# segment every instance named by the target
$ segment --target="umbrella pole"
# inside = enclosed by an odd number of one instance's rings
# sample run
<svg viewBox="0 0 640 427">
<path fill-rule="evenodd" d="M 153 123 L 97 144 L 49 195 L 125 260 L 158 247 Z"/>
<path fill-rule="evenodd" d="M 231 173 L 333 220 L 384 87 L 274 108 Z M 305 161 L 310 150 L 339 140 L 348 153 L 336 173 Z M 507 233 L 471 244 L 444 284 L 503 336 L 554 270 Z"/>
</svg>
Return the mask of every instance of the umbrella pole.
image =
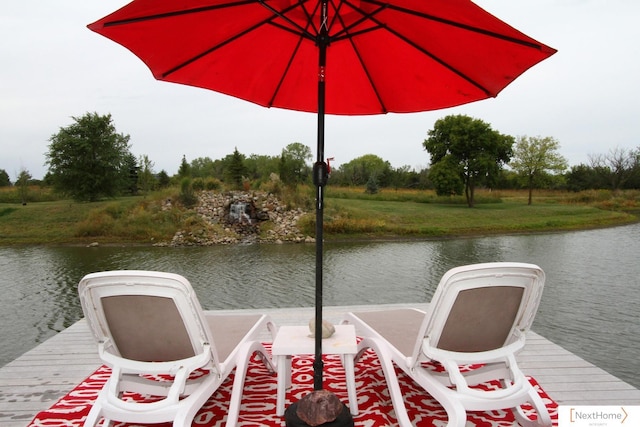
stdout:
<svg viewBox="0 0 640 427">
<path fill-rule="evenodd" d="M 316 255 L 315 294 L 315 352 L 313 365 L 314 371 L 314 392 L 307 395 L 300 402 L 292 404 L 285 412 L 286 427 L 296 427 L 331 423 L 332 426 L 340 426 L 353 427 L 354 423 L 350 411 L 333 393 L 323 390 L 322 332 L 323 308 L 323 218 L 324 188 L 328 180 L 328 167 L 324 160 L 325 101 L 325 77 L 326 57 L 329 40 L 327 24 L 327 8 L 328 0 L 322 0 L 320 32 L 317 38 L 317 43 L 319 51 L 317 136 L 317 159 L 313 167 L 313 179 L 316 190 Z"/>
<path fill-rule="evenodd" d="M 316 189 L 316 265 L 315 284 L 316 288 L 315 299 L 315 347 L 314 370 L 314 390 L 323 390 L 322 334 L 323 306 L 323 214 L 324 190 L 328 177 L 328 170 L 324 158 L 325 105 L 325 76 L 326 56 L 328 41 L 327 26 L 321 23 L 321 31 L 317 42 L 319 49 L 318 94 L 317 139 L 317 160 L 314 166 L 313 178 Z M 323 1 L 323 15 L 326 19 L 326 2 Z"/>
</svg>

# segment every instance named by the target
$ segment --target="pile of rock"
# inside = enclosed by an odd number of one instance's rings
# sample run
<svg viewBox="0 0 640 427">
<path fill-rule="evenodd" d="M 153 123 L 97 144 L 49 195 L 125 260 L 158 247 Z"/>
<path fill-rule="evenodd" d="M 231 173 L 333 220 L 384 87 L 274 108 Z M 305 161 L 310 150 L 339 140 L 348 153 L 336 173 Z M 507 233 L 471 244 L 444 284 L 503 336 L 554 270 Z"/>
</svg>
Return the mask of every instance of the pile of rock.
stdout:
<svg viewBox="0 0 640 427">
<path fill-rule="evenodd" d="M 168 246 L 204 246 L 220 244 L 255 243 L 314 242 L 313 238 L 302 234 L 297 225 L 302 216 L 307 213 L 301 209 L 288 209 L 274 194 L 261 192 L 230 192 L 220 193 L 212 191 L 202 191 L 198 197 L 198 203 L 194 210 L 211 226 L 196 232 L 188 232 L 180 231 L 175 234 Z M 232 206 L 242 206 L 242 215 L 235 215 Z M 261 233 L 262 227 L 267 228 L 267 232 Z"/>
</svg>

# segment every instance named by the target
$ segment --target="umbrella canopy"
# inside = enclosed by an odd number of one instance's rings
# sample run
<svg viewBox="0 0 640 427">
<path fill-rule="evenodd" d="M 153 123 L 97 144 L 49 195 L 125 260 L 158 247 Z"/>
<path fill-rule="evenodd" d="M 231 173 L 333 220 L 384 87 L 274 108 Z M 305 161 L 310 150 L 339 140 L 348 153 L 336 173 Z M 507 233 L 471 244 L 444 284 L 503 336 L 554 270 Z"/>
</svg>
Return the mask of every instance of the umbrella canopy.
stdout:
<svg viewBox="0 0 640 427">
<path fill-rule="evenodd" d="M 325 3 L 315 0 L 136 0 L 88 27 L 124 46 L 140 58 L 151 70 L 156 79 L 210 89 L 264 106 L 311 112 L 318 112 L 318 46 L 327 44 L 326 77 L 326 114 L 361 115 L 393 112 L 404 113 L 446 108 L 496 96 L 500 91 L 530 67 L 554 53 L 552 49 L 523 34 L 467 0 L 330 0 Z"/>
<path fill-rule="evenodd" d="M 529 68 L 553 54 L 555 50 L 523 34 L 467 0 L 134 0 L 128 5 L 90 25 L 90 29 L 124 46 L 146 63 L 156 79 L 209 89 L 265 106 L 318 113 L 317 159 L 313 175 L 316 188 L 316 292 L 314 390 L 322 390 L 322 268 L 324 187 L 329 174 L 324 158 L 324 114 L 361 115 L 393 112 L 404 113 L 446 108 L 496 96 L 501 90 Z"/>
</svg>

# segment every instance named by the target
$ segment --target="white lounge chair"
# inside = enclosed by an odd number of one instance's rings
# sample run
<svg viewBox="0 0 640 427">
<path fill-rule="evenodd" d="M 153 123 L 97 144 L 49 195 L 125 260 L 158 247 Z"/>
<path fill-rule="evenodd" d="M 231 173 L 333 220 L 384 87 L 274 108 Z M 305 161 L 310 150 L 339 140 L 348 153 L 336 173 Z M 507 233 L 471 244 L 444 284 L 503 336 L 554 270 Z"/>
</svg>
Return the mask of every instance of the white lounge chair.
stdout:
<svg viewBox="0 0 640 427">
<path fill-rule="evenodd" d="M 538 308 L 545 280 L 544 272 L 537 265 L 518 263 L 487 263 L 459 267 L 450 270 L 442 277 L 427 311 L 407 309 L 347 313 L 344 322 L 354 324 L 358 333 L 364 338 L 359 344 L 359 355 L 369 347 L 376 352 L 383 369 L 399 424 L 407 427 L 412 425 L 407 413 L 394 368 L 394 363 L 432 396 L 442 404 L 448 415 L 448 427 L 464 427 L 466 422 L 466 411 L 482 411 L 512 408 L 517 421 L 523 426 L 551 426 L 551 419 L 542 399 L 517 366 L 514 354 L 525 345 L 525 335 L 530 327 Z M 502 387 L 488 392 L 472 386 L 490 380 L 499 380 Z M 528 418 L 520 406 L 528 401 L 538 413 L 535 421 Z M 445 370 L 441 374 L 429 369 L 422 363 L 438 361 Z M 464 371 L 460 365 L 483 364 L 482 368 Z"/>
<path fill-rule="evenodd" d="M 101 418 L 105 418 L 104 426 L 109 426 L 111 420 L 136 423 L 155 423 L 172 421 L 174 427 L 190 426 L 196 413 L 235 368 L 235 375 L 226 425 L 236 426 L 249 357 L 257 352 L 273 372 L 270 358 L 258 338 L 261 328 L 268 328 L 275 335 L 275 327 L 266 315 L 205 315 L 189 282 L 180 275 L 160 272 L 144 271 L 110 271 L 86 275 L 80 282 L 78 291 L 85 316 L 97 342 L 101 359 L 112 368 L 112 374 L 101 391 L 85 422 L 84 426 L 94 426 Z M 122 393 L 129 391 L 160 398 L 152 403 L 136 402 L 122 398 Z M 158 381 L 144 377 L 151 375 L 171 376 L 172 381 Z M 205 374 L 190 380 L 190 375 L 201 368 Z"/>
</svg>

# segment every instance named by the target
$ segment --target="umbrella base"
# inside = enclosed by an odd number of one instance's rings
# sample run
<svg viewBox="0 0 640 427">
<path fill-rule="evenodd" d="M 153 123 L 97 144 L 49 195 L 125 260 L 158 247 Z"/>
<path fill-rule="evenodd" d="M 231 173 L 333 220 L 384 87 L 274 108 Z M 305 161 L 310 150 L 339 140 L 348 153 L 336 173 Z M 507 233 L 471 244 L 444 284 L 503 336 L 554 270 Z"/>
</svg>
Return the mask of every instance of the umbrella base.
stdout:
<svg viewBox="0 0 640 427">
<path fill-rule="evenodd" d="M 342 403 L 342 409 L 335 420 L 321 424 L 320 427 L 354 427 L 354 422 L 352 416 L 348 407 Z M 298 402 L 297 402 L 290 405 L 285 411 L 285 425 L 288 427 L 311 427 L 298 416 Z"/>
</svg>

